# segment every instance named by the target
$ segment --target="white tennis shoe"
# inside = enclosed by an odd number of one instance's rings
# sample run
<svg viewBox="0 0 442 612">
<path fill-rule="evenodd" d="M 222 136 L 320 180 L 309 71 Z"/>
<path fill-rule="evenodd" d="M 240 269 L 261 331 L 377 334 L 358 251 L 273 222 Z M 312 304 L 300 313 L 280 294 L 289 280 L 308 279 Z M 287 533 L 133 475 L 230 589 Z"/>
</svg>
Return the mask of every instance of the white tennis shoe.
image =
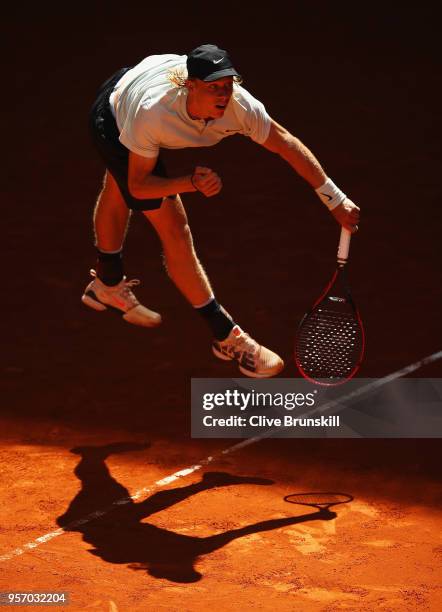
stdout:
<svg viewBox="0 0 442 612">
<path fill-rule="evenodd" d="M 147 327 L 153 327 L 158 326 L 161 322 L 161 315 L 141 305 L 132 291 L 132 287 L 139 285 L 140 281 L 137 279 L 127 281 L 125 276 L 116 286 L 107 286 L 96 276 L 96 271 L 92 269 L 89 273 L 95 278 L 87 286 L 81 299 L 83 303 L 97 311 L 103 311 L 109 308 L 115 310 L 121 314 L 124 320 L 135 325 Z"/>
<path fill-rule="evenodd" d="M 265 347 L 259 344 L 246 333 L 237 325 L 232 330 L 227 338 L 223 341 L 214 340 L 212 347 L 213 353 L 219 358 L 223 360 L 236 360 L 239 364 L 239 370 L 246 376 L 257 378 L 265 378 L 274 376 L 281 372 L 284 367 L 284 362 L 278 355 Z"/>
</svg>

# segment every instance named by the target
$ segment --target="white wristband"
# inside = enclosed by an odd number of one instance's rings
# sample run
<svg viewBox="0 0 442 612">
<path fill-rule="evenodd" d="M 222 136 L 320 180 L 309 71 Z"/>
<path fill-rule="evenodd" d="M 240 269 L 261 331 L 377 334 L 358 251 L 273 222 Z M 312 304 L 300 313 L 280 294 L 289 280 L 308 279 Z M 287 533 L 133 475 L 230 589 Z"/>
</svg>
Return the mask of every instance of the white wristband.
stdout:
<svg viewBox="0 0 442 612">
<path fill-rule="evenodd" d="M 324 184 L 315 190 L 318 196 L 321 200 L 327 207 L 330 210 L 332 210 L 342 203 L 347 197 L 333 182 L 329 177 Z"/>
</svg>

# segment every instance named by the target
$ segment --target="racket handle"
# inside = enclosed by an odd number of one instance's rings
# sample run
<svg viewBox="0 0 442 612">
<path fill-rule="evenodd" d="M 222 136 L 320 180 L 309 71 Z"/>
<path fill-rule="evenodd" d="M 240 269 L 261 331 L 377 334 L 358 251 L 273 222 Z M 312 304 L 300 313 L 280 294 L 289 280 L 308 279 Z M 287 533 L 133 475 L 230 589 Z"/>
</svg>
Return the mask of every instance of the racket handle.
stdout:
<svg viewBox="0 0 442 612">
<path fill-rule="evenodd" d="M 338 264 L 342 265 L 346 263 L 348 258 L 350 243 L 351 236 L 351 232 L 343 227 L 341 229 L 340 240 L 338 248 L 337 258 Z"/>
</svg>

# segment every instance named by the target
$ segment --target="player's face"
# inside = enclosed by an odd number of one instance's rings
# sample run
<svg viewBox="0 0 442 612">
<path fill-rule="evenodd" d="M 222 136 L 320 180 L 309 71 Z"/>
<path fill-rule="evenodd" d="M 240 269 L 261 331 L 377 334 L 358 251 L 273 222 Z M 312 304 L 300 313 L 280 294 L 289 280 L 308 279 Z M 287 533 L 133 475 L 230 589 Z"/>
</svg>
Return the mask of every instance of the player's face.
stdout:
<svg viewBox="0 0 442 612">
<path fill-rule="evenodd" d="M 193 108 L 198 117 L 205 119 L 217 119 L 223 116 L 231 97 L 233 89 L 233 77 L 229 76 L 210 82 L 205 82 L 198 79 L 194 79 L 188 83 L 190 108 Z"/>
</svg>

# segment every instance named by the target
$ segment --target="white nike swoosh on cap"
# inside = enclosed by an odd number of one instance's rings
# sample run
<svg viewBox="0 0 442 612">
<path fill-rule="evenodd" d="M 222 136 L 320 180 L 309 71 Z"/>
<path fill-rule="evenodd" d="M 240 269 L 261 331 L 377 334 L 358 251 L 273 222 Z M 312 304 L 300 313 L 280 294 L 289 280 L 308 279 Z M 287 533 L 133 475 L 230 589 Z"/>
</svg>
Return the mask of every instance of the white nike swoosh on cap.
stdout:
<svg viewBox="0 0 442 612">
<path fill-rule="evenodd" d="M 217 64 L 221 62 L 224 58 L 223 56 L 221 59 L 217 60 L 213 60 L 213 63 Z"/>
</svg>

